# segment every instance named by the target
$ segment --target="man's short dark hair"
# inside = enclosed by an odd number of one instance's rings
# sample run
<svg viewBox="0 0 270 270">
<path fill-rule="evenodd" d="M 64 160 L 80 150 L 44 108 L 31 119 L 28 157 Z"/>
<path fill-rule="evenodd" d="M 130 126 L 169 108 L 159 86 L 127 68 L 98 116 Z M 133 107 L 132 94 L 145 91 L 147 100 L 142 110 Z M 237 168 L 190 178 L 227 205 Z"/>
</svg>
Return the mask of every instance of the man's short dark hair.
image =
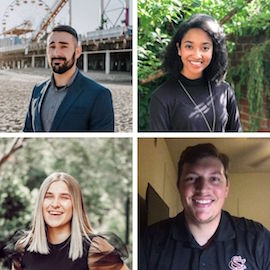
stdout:
<svg viewBox="0 0 270 270">
<path fill-rule="evenodd" d="M 78 35 L 75 29 L 72 27 L 68 25 L 58 25 L 52 29 L 52 32 L 66 32 L 70 34 L 78 41 Z"/>
<path fill-rule="evenodd" d="M 185 163 L 192 164 L 196 163 L 199 160 L 206 157 L 213 157 L 219 159 L 223 165 L 224 169 L 224 173 L 227 180 L 228 179 L 228 175 L 227 175 L 229 164 L 229 159 L 227 155 L 219 152 L 218 150 L 213 144 L 209 143 L 204 143 L 206 144 L 198 144 L 194 146 L 190 146 L 185 149 L 181 154 L 180 158 L 178 162 L 178 177 L 177 184 L 179 188 L 180 180 L 182 173 L 183 167 Z"/>
</svg>

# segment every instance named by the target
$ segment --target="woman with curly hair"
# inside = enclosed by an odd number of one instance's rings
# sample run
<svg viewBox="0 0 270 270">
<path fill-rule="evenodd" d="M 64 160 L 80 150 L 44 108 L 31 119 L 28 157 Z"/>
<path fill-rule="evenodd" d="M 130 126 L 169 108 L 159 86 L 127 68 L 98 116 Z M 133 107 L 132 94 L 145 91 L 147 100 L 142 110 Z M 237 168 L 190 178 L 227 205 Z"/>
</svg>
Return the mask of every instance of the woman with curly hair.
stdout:
<svg viewBox="0 0 270 270">
<path fill-rule="evenodd" d="M 187 21 L 182 23 L 166 49 L 163 64 L 165 71 L 170 75 L 168 80 L 157 89 L 153 93 L 150 104 L 150 131 L 195 131 L 218 132 L 229 132 L 242 131 L 238 109 L 233 89 L 224 79 L 226 73 L 228 60 L 225 37 L 222 29 L 218 23 L 210 16 L 203 14 L 195 14 Z"/>
<path fill-rule="evenodd" d="M 127 266 L 123 262 L 120 255 L 127 256 L 127 251 L 116 238 L 107 237 L 109 235 L 96 234 L 91 227 L 87 217 L 80 187 L 77 181 L 71 176 L 65 173 L 60 173 L 56 172 L 47 177 L 41 185 L 33 217 L 32 228 L 28 231 L 23 233 L 16 242 L 15 247 L 15 251 L 12 257 L 13 258 L 12 269 L 17 270 L 55 270 L 64 270 L 100 270 L 104 269 L 128 270 Z"/>
</svg>

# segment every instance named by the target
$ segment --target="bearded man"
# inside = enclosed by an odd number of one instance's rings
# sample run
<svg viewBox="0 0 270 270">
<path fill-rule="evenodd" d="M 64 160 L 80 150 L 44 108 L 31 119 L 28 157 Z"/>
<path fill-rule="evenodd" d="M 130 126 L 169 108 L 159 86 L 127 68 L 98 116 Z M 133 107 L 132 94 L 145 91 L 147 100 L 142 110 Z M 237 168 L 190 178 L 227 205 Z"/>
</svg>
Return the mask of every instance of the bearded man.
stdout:
<svg viewBox="0 0 270 270">
<path fill-rule="evenodd" d="M 28 132 L 59 132 L 69 132 L 92 131 L 97 132 L 110 131 L 114 131 L 114 115 L 111 95 L 110 91 L 94 81 L 84 76 L 76 67 L 76 63 L 82 52 L 77 33 L 75 29 L 67 25 L 57 25 L 52 31 L 47 40 L 47 56 L 49 64 L 52 70 L 52 75 L 50 79 L 35 86 L 33 90 L 27 114 L 23 131 Z"/>
</svg>

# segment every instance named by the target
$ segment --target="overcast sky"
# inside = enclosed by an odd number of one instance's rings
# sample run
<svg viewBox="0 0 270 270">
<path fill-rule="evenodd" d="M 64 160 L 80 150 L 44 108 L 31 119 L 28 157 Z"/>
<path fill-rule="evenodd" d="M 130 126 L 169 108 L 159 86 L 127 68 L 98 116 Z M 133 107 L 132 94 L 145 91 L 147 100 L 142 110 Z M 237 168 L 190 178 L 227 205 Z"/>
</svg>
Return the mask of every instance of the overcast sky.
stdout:
<svg viewBox="0 0 270 270">
<path fill-rule="evenodd" d="M 79 34 L 84 34 L 90 31 L 96 30 L 100 26 L 101 10 L 100 5 L 100 0 L 72 0 L 72 26 L 77 30 Z M 10 16 L 7 20 L 7 29 L 9 25 L 18 25 L 27 19 L 32 21 L 34 25 L 39 25 L 41 18 L 45 15 L 45 11 L 41 9 L 35 9 L 36 4 L 31 4 L 31 0 L 28 0 L 28 4 L 24 4 L 18 8 L 16 5 L 13 12 L 9 12 Z M 59 14 L 56 19 L 56 23 L 69 24 L 69 6 L 67 3 Z M 11 3 L 15 2 L 15 0 L 1 0 L 0 13 L 0 32 L 2 32 L 2 22 L 3 16 L 6 10 Z M 122 7 L 126 0 L 111 0 L 109 6 L 109 10 Z M 110 11 L 108 14 L 112 21 L 120 14 L 121 10 L 120 9 L 115 11 Z M 57 0 L 44 0 L 43 2 L 47 3 L 49 7 L 52 7 Z M 132 23 L 132 0 L 129 0 L 130 10 L 130 15 L 129 19 L 131 25 Z M 107 4 L 109 0 L 105 0 L 105 6 Z M 121 19 L 124 20 L 124 14 L 122 14 Z M 22 0 L 19 1 L 23 2 Z"/>
</svg>

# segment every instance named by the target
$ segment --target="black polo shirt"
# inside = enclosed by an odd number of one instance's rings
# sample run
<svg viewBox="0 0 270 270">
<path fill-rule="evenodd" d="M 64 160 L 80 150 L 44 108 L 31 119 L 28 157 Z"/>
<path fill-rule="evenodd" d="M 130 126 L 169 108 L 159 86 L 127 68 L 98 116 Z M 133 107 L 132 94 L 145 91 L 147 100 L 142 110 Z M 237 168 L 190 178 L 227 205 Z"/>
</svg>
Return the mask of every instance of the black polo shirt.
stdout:
<svg viewBox="0 0 270 270">
<path fill-rule="evenodd" d="M 221 220 L 217 230 L 210 244 L 206 247 L 201 247 L 196 241 L 186 226 L 185 219 L 183 212 L 172 218 L 153 225 L 147 229 L 140 244 L 140 270 L 236 270 L 270 270 L 270 232 L 260 224 L 251 220 L 231 216 L 227 211 L 222 211 Z"/>
</svg>

